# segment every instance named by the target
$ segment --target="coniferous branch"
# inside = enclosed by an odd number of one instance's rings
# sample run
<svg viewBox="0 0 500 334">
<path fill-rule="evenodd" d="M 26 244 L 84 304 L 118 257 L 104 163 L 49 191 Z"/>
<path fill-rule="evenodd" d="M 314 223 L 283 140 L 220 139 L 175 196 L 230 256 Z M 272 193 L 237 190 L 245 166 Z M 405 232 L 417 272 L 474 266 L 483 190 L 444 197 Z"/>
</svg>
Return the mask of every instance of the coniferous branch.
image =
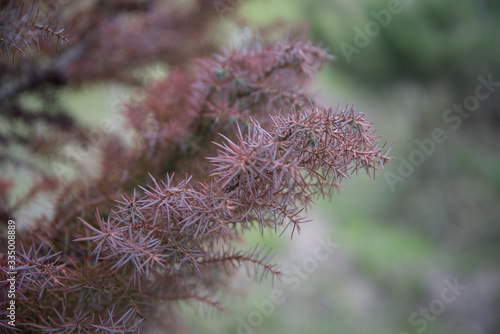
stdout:
<svg viewBox="0 0 500 334">
<path fill-rule="evenodd" d="M 327 52 L 306 42 L 288 42 L 280 44 L 275 43 L 258 50 L 252 50 L 241 53 L 237 51 L 227 51 L 212 58 L 201 58 L 196 60 L 195 77 L 189 71 L 177 69 L 165 80 L 153 84 L 148 91 L 146 96 L 127 105 L 125 112 L 131 125 L 138 133 L 137 141 L 143 143 L 144 153 L 150 162 L 156 162 L 166 172 L 176 171 L 184 160 L 191 161 L 199 153 L 198 160 L 211 153 L 207 144 L 216 139 L 216 133 L 221 132 L 231 137 L 235 130 L 235 123 L 250 124 L 250 115 L 268 126 L 271 122 L 268 116 L 281 111 L 303 108 L 310 103 L 311 95 L 306 89 L 306 84 L 315 72 L 319 71 L 331 57 Z M 201 170 L 206 170 L 206 166 L 202 165 Z"/>
<path fill-rule="evenodd" d="M 331 108 L 323 111 L 313 108 L 310 112 L 292 113 L 287 116 L 273 116 L 274 126 L 270 132 L 263 130 L 255 120 L 245 137 L 239 130 L 237 144 L 226 138 L 226 144 L 218 144 L 221 150 L 219 156 L 211 159 L 217 166 L 212 173 L 226 193 L 241 197 L 233 200 L 239 203 L 251 203 L 253 208 L 261 208 L 260 212 L 249 216 L 260 221 L 263 227 L 268 226 L 266 214 L 270 210 L 273 214 L 271 221 L 275 223 L 287 219 L 297 228 L 302 221 L 295 216 L 300 212 L 293 204 L 298 203 L 306 207 L 312 200 L 311 196 L 317 192 L 323 195 L 332 193 L 332 187 L 351 174 L 363 169 L 370 175 L 370 170 L 374 174 L 377 165 L 389 161 L 388 151 L 378 147 L 377 137 L 371 136 L 371 124 L 367 123 L 363 114 L 355 114 L 351 105 L 338 112 L 332 112 Z"/>
<path fill-rule="evenodd" d="M 19 233 L 18 240 L 22 247 L 18 257 L 19 298 L 25 306 L 18 315 L 19 327 L 26 332 L 136 332 L 145 327 L 143 320 L 167 321 L 167 330 L 176 326 L 172 307 L 181 302 L 223 311 L 218 295 L 227 290 L 229 278 L 235 271 L 244 268 L 252 279 L 281 276 L 269 250 L 257 247 L 243 251 L 233 244 L 242 232 L 252 229 L 273 229 L 277 234 L 288 230 L 293 235 L 307 219 L 303 214 L 317 195 L 329 196 L 342 180 L 363 169 L 370 174 L 390 159 L 363 114 L 354 114 L 351 105 L 341 110 L 321 109 L 316 106 L 306 86 L 312 78 L 332 57 L 324 50 L 303 40 L 263 44 L 259 42 L 210 57 L 205 55 L 217 49 L 213 39 L 206 39 L 215 17 L 214 0 L 196 0 L 186 7 L 167 7 L 161 2 L 147 0 L 139 3 L 117 0 L 104 5 L 99 1 L 85 7 L 69 6 L 64 16 L 57 12 L 37 17 L 36 7 L 49 1 L 36 2 L 27 12 L 12 2 L 0 4 L 0 14 L 10 20 L 0 28 L 17 38 L 24 33 L 39 37 L 17 45 L 24 53 L 31 44 L 39 44 L 40 52 L 9 66 L 0 63 L 0 104 L 6 112 L 2 116 L 11 124 L 20 124 L 30 130 L 40 125 L 46 132 L 24 131 L 12 126 L 0 134 L 5 147 L 21 145 L 30 158 L 24 159 L 9 152 L 0 155 L 1 161 L 20 167 L 35 179 L 23 196 L 12 202 L 9 197 L 13 186 L 0 177 L 0 199 L 9 206 L 3 213 L 9 219 L 43 196 L 53 207 L 53 212 L 40 215 L 31 230 Z M 158 60 L 169 68 L 165 78 L 135 90 L 141 92 L 121 109 L 127 121 L 119 136 L 96 128 L 88 129 L 64 114 L 57 102 L 56 89 L 99 81 L 138 84 L 132 70 Z M 74 167 L 78 177 L 71 178 L 54 168 L 53 173 L 42 168 L 34 153 L 53 161 L 63 146 L 95 150 L 83 158 L 93 162 L 95 170 Z M 72 25 L 72 46 L 56 55 L 43 39 L 65 41 L 65 32 L 50 22 L 53 16 L 64 26 Z M 41 108 L 27 108 L 20 99 L 34 91 L 43 103 Z M 7 268 L 1 255 L 0 285 L 5 287 Z M 0 307 L 7 304 L 3 288 L 0 292 Z M 0 331 L 7 328 L 4 316 L 0 321 Z M 22 54 L 19 50 L 10 48 L 9 53 Z M 122 135 L 131 137 L 130 144 L 123 140 Z"/>
<path fill-rule="evenodd" d="M 35 8 L 35 1 L 32 2 L 32 7 L 25 12 L 24 1 L 18 2 L 10 0 L 7 5 L 0 7 L 0 56 L 12 54 L 12 62 L 17 52 L 21 57 L 25 57 L 26 51 L 31 54 L 31 46 L 35 45 L 38 52 L 40 52 L 40 41 L 42 38 L 47 41 L 51 39 L 56 39 L 56 52 L 61 44 L 68 44 L 69 40 L 66 34 L 69 27 L 59 27 L 59 24 L 52 21 L 50 11 L 44 15 L 40 12 L 40 8 Z"/>
<path fill-rule="evenodd" d="M 106 161 L 100 181 L 95 183 L 103 185 L 97 188 L 92 182 L 92 188 L 71 186 L 80 190 L 74 196 L 67 196 L 67 190 L 61 189 L 62 196 L 58 206 L 61 212 L 54 215 L 53 223 L 58 222 L 50 231 L 58 229 L 74 216 L 74 207 L 80 207 L 79 203 L 93 202 L 101 198 L 98 207 L 106 212 L 110 206 L 99 205 L 117 199 L 118 190 L 125 188 L 130 189 L 138 183 L 148 182 L 147 178 L 137 179 L 138 171 L 145 170 L 155 175 L 160 175 L 185 168 L 185 164 L 195 160 L 200 167 L 199 179 L 206 177 L 208 165 L 203 162 L 204 157 L 216 151 L 207 144 L 216 139 L 216 130 L 230 137 L 235 128 L 235 123 L 249 124 L 249 115 L 253 115 L 263 122 L 272 123 L 262 109 L 275 113 L 278 109 L 271 109 L 267 105 L 270 100 L 266 92 L 261 92 L 254 96 L 251 92 L 236 97 L 230 116 L 220 106 L 226 105 L 232 100 L 240 86 L 236 80 L 230 80 L 223 85 L 217 80 L 217 68 L 224 67 L 237 73 L 246 73 L 242 80 L 258 82 L 262 78 L 254 75 L 274 67 L 279 67 L 283 57 L 277 55 L 284 46 L 271 46 L 249 54 L 250 60 L 231 52 L 228 56 L 231 60 L 226 61 L 224 56 L 216 57 L 222 61 L 209 70 L 210 65 L 204 66 L 198 65 L 195 78 L 187 71 L 179 69 L 173 71 L 169 77 L 148 87 L 146 96 L 127 105 L 124 111 L 131 127 L 136 130 L 135 145 L 131 151 L 118 140 L 104 136 L 100 146 L 105 157 L 109 149 L 115 159 Z M 292 100 L 276 102 L 275 107 L 290 111 L 294 106 L 307 104 L 310 96 L 296 87 L 292 91 L 285 80 L 272 80 L 266 85 L 276 91 L 290 90 L 295 95 L 300 97 Z M 304 62 L 316 64 L 314 69 L 319 69 L 329 57 L 326 52 L 307 43 L 289 43 L 289 48 L 297 48 L 298 52 L 307 56 Z M 291 78 L 304 81 L 303 72 L 294 74 L 293 69 L 275 69 L 276 73 L 283 71 Z M 198 64 L 211 64 L 212 60 L 202 58 Z M 209 106 L 217 106 L 219 113 L 212 113 Z M 109 194 L 102 192 L 107 184 L 106 191 L 113 190 Z M 246 104 L 245 110 L 236 106 Z M 121 175 L 116 175 L 117 170 L 122 170 Z M 307 79 L 313 74 L 309 72 Z"/>
<path fill-rule="evenodd" d="M 228 247 L 217 250 L 212 254 L 209 254 L 204 261 L 203 259 L 200 263 L 202 265 L 214 263 L 222 265 L 222 268 L 218 268 L 218 270 L 223 269 L 227 274 L 231 274 L 234 271 L 239 269 L 243 265 L 248 276 L 259 282 L 269 274 L 273 277 L 279 277 L 283 274 L 278 271 L 278 265 L 270 263 L 275 254 L 271 254 L 271 249 L 267 249 L 267 252 L 265 246 L 256 245 L 254 248 L 247 251 L 238 250 L 233 247 Z"/>
<path fill-rule="evenodd" d="M 142 194 L 124 195 L 106 218 L 97 213 L 95 221 L 82 221 L 89 234 L 74 241 L 87 243 L 86 249 L 90 249 L 85 258 L 86 267 L 92 259 L 92 277 L 105 277 L 110 274 L 117 278 L 113 284 L 91 284 L 89 279 L 77 274 L 81 269 L 74 260 L 56 265 L 60 258 L 60 253 L 51 255 L 50 250 L 39 256 L 42 244 L 36 248 L 32 247 L 21 257 L 19 270 L 23 272 L 23 296 L 27 300 L 35 297 L 40 300 L 64 292 L 67 301 L 60 305 L 57 299 L 47 304 L 62 312 L 73 312 L 73 316 L 58 317 L 63 321 L 52 320 L 39 328 L 35 314 L 47 307 L 33 309 L 26 326 L 45 331 L 50 329 L 68 330 L 78 321 L 85 330 L 96 329 L 94 313 L 82 312 L 81 306 L 97 300 L 102 303 L 89 309 L 104 310 L 120 305 L 120 309 L 134 307 L 135 320 L 126 324 L 135 328 L 144 314 L 150 314 L 156 303 L 173 303 L 181 301 L 198 300 L 221 310 L 221 305 L 210 298 L 206 291 L 215 290 L 220 281 L 220 274 L 244 266 L 253 278 L 270 273 L 274 276 L 280 275 L 275 266 L 268 263 L 269 255 L 256 248 L 247 253 L 224 247 L 243 230 L 254 228 L 256 221 L 262 228 L 285 229 L 292 224 L 292 235 L 306 219 L 299 214 L 313 201 L 315 195 L 329 195 L 341 180 L 362 169 L 372 175 L 377 167 L 390 160 L 387 154 L 389 149 L 379 148 L 379 142 L 363 114 L 355 114 L 351 105 L 341 110 L 312 108 L 308 111 L 289 113 L 272 117 L 273 126 L 267 131 L 256 121 L 251 119 L 245 136 L 238 125 L 234 141 L 224 136 L 225 144 L 218 144 L 219 156 L 210 159 L 213 169 L 208 180 L 194 185 L 191 176 L 176 182 L 172 174 L 162 181 L 152 177 L 153 184 L 140 190 Z M 68 300 L 79 301 L 71 308 Z M 84 269 L 85 276 L 91 275 L 90 269 Z M 167 287 L 166 282 L 175 282 Z M 44 264 L 51 259 L 51 265 Z"/>
<path fill-rule="evenodd" d="M 75 240 L 98 242 L 93 252 L 105 254 L 101 261 L 110 261 L 114 263 L 111 269 L 129 273 L 131 288 L 148 289 L 140 282 L 150 277 L 160 277 L 174 275 L 177 270 L 193 271 L 201 275 L 205 266 L 212 264 L 256 264 L 274 275 L 280 275 L 275 269 L 265 263 L 256 248 L 247 254 L 226 249 L 216 252 L 219 242 L 226 243 L 235 237 L 235 224 L 247 229 L 257 220 L 263 228 L 293 225 L 292 232 L 299 229 L 305 218 L 298 216 L 302 210 L 297 204 L 307 207 L 312 201 L 315 194 L 330 195 L 337 183 L 362 169 L 372 175 L 378 166 L 390 160 L 387 154 L 389 149 L 379 148 L 378 137 L 372 135 L 371 124 L 366 121 L 363 114 L 355 114 L 350 105 L 341 110 L 311 108 L 310 112 L 291 112 L 288 116 L 278 115 L 273 118 L 274 125 L 268 133 L 255 120 L 245 136 L 238 127 L 237 143 L 227 139 L 225 144 L 218 144 L 220 148 L 219 156 L 211 159 L 216 167 L 212 173 L 212 179 L 197 186 L 191 186 L 189 177 L 178 183 L 173 183 L 173 176 L 168 176 L 165 182 L 154 179 L 149 189 L 143 188 L 144 197 L 125 196 L 105 222 L 97 213 L 97 226 L 83 222 L 93 235 Z M 174 294 L 175 298 L 182 299 L 184 295 Z"/>
</svg>

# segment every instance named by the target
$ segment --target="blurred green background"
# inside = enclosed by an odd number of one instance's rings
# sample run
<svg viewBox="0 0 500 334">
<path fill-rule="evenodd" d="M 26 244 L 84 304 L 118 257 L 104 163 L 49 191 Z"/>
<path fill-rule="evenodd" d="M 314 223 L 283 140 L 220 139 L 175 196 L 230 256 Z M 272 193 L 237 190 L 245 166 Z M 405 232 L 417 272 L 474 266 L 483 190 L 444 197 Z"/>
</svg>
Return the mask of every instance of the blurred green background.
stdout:
<svg viewBox="0 0 500 334">
<path fill-rule="evenodd" d="M 390 155 L 397 158 L 378 174 L 375 180 L 360 175 L 346 182 L 332 200 L 322 200 L 308 213 L 315 221 L 305 225 L 301 234 L 292 239 L 267 235 L 265 239 L 278 253 L 276 258 L 286 275 L 284 281 L 254 283 L 243 276 L 234 282 L 236 291 L 245 290 L 245 298 L 237 293 L 221 300 L 228 306 L 227 315 L 199 317 L 187 306 L 180 311 L 192 333 L 361 333 L 383 334 L 442 333 L 500 333 L 500 239 L 500 2 L 475 0 L 388 0 L 257 0 L 245 2 L 238 11 L 255 26 L 283 18 L 307 22 L 312 40 L 324 46 L 338 58 L 317 78 L 315 88 L 320 91 L 320 102 L 327 105 L 354 103 L 358 112 L 365 112 L 374 123 L 383 141 L 396 140 Z M 316 238 L 329 238 L 339 246 L 326 259 L 314 257 L 320 243 Z M 261 242 L 259 234 L 246 236 L 246 246 Z M 276 291 L 282 292 L 280 303 L 269 302 Z M 304 269 L 300 275 L 293 269 L 298 267 Z"/>
</svg>

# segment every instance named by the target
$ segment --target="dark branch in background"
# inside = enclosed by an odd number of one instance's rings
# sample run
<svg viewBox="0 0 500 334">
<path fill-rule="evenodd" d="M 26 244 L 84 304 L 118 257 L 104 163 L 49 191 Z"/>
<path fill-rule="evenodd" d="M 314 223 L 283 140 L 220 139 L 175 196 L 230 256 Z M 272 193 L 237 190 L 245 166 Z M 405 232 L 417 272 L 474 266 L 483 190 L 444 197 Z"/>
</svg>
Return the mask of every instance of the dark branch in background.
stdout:
<svg viewBox="0 0 500 334">
<path fill-rule="evenodd" d="M 0 105 L 10 100 L 16 99 L 17 95 L 37 89 L 39 87 L 48 85 L 59 86 L 67 84 L 68 76 L 67 72 L 70 65 L 85 54 L 85 49 L 81 44 L 70 48 L 61 54 L 48 65 L 23 70 L 19 78 L 4 85 L 0 89 Z"/>
</svg>

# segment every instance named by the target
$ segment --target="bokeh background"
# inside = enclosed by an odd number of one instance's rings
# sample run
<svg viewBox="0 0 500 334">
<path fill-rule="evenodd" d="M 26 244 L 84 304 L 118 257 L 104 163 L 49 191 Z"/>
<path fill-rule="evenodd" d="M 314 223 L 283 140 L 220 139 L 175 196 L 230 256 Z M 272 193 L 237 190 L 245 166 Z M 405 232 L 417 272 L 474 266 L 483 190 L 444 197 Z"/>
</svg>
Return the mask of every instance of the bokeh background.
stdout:
<svg viewBox="0 0 500 334">
<path fill-rule="evenodd" d="M 372 180 L 362 175 L 344 183 L 340 193 L 329 200 L 321 200 L 309 214 L 314 221 L 304 226 L 302 234 L 291 239 L 265 235 L 265 241 L 277 251 L 276 261 L 281 263 L 287 278 L 282 282 L 254 284 L 243 276 L 235 282 L 235 289 L 244 288 L 245 298 L 237 294 L 223 299 L 228 308 L 227 314 L 220 317 L 197 315 L 187 307 L 181 311 L 188 327 L 195 333 L 369 333 L 377 334 L 446 333 L 500 333 L 500 122 L 500 16 L 499 1 L 469 0 L 257 0 L 244 2 L 238 11 L 255 26 L 282 19 L 304 22 L 310 27 L 310 37 L 338 57 L 315 81 L 321 102 L 326 105 L 354 103 L 357 111 L 366 113 L 374 122 L 383 141 L 395 141 L 391 153 L 396 158 Z M 319 244 L 318 239 L 330 238 L 337 246 L 326 260 L 311 261 Z M 265 308 L 275 290 L 283 292 L 282 303 Z M 247 244 L 262 242 L 257 232 L 245 240 Z M 487 88 L 480 77 L 493 82 Z M 295 273 L 294 266 L 302 268 L 302 274 Z M 454 291 L 449 284 L 459 285 Z"/>
</svg>

